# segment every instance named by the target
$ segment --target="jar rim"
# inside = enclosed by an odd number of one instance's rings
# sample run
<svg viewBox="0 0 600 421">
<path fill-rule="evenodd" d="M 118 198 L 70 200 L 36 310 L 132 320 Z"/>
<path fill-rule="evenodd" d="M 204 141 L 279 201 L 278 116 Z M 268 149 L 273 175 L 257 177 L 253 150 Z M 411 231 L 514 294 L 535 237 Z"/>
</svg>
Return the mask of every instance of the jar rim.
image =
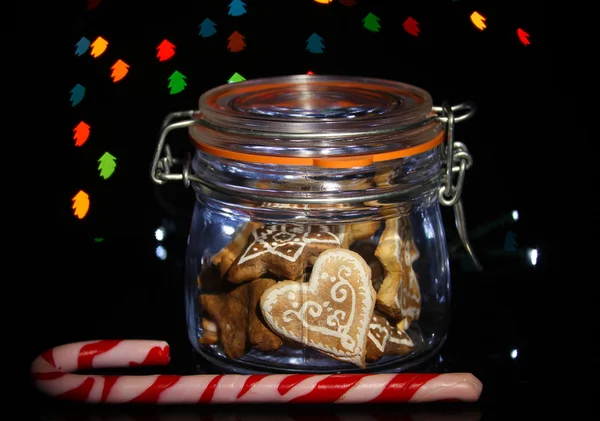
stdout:
<svg viewBox="0 0 600 421">
<path fill-rule="evenodd" d="M 323 75 L 292 75 L 254 79 L 218 86 L 203 93 L 199 100 L 199 110 L 195 117 L 197 124 L 190 125 L 189 134 L 196 147 L 208 153 L 243 161 L 262 162 L 268 156 L 268 162 L 297 165 L 323 165 L 338 160 L 337 165 L 344 165 L 342 157 L 353 157 L 356 164 L 362 166 L 373 162 L 413 155 L 441 144 L 442 124 L 434 116 L 431 96 L 425 90 L 402 82 L 366 77 Z"/>
</svg>

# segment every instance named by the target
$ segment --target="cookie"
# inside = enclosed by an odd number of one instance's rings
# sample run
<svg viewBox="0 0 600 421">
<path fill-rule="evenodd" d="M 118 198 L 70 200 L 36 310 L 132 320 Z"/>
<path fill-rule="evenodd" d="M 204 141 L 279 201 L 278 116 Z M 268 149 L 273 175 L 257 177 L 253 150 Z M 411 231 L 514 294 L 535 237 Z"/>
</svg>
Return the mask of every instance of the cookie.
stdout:
<svg viewBox="0 0 600 421">
<path fill-rule="evenodd" d="M 409 221 L 407 217 L 387 219 L 385 228 L 381 236 L 379 244 L 375 252 L 376 257 L 381 261 L 385 271 L 385 277 L 377 293 L 377 309 L 394 319 L 399 321 L 404 320 L 403 328 L 407 329 L 411 322 L 419 318 L 421 306 L 421 296 L 418 281 L 412 266 L 413 262 L 419 257 L 419 253 L 414 242 Z"/>
<path fill-rule="evenodd" d="M 367 337 L 370 322 L 374 310 L 376 293 L 371 285 L 371 269 L 360 255 L 350 250 L 339 248 L 324 251 L 317 259 L 314 265 L 308 282 L 282 281 L 267 289 L 261 297 L 260 306 L 264 319 L 272 330 L 284 337 L 320 351 L 336 359 L 361 367 L 365 367 Z"/>
<path fill-rule="evenodd" d="M 414 343 L 406 331 L 406 330 L 400 327 L 401 322 L 394 327 L 392 325 L 392 331 L 387 343 L 385 350 L 385 355 L 405 355 L 411 352 L 415 347 Z"/>
<path fill-rule="evenodd" d="M 248 341 L 251 346 L 261 351 L 273 351 L 279 349 L 282 344 L 282 339 L 274 333 L 265 325 L 259 306 L 260 299 L 265 290 L 276 284 L 276 281 L 268 278 L 260 278 L 250 283 L 248 287 L 250 288 L 249 305 Z"/>
<path fill-rule="evenodd" d="M 218 326 L 214 321 L 210 320 L 203 316 L 201 323 L 202 333 L 199 339 L 199 343 L 203 345 L 213 345 L 218 343 L 219 339 Z"/>
<path fill-rule="evenodd" d="M 371 362 L 377 361 L 384 355 L 406 355 L 414 348 L 414 344 L 406 332 L 396 326 L 392 326 L 384 316 L 376 313 L 372 318 L 369 327 L 367 346 L 366 361 Z"/>
<path fill-rule="evenodd" d="M 385 169 L 378 170 L 375 175 L 373 179 L 376 186 L 381 187 L 388 187 L 394 184 L 393 180 L 396 175 L 396 171 L 392 170 L 388 168 L 383 168 Z"/>
<path fill-rule="evenodd" d="M 367 222 L 362 222 L 351 224 L 346 225 L 343 230 L 340 236 L 342 240 L 342 248 L 350 248 L 355 242 L 370 238 L 378 231 L 381 226 L 381 221 L 365 221 Z"/>
<path fill-rule="evenodd" d="M 203 265 L 201 273 L 198 275 L 197 280 L 198 287 L 201 294 L 215 294 L 228 292 L 232 290 L 235 285 L 221 278 L 219 268 L 213 265 Z"/>
<path fill-rule="evenodd" d="M 371 269 L 372 284 L 376 292 L 379 291 L 384 278 L 384 271 L 383 266 L 374 253 L 378 245 L 372 240 L 363 240 L 355 243 L 350 249 L 358 253 L 367 263 Z"/>
<path fill-rule="evenodd" d="M 235 232 L 231 241 L 217 253 L 213 256 L 212 261 L 219 269 L 219 271 L 222 279 L 233 262 L 239 257 L 246 247 L 248 242 L 248 239 L 254 229 L 259 228 L 262 224 L 255 222 L 248 222 L 243 225 Z"/>
<path fill-rule="evenodd" d="M 306 232 L 303 237 L 303 241 L 307 244 L 306 251 L 308 266 L 313 266 L 320 254 L 324 251 L 334 248 L 342 247 L 342 240 L 340 236 L 344 225 L 310 225 L 306 227 Z"/>
<path fill-rule="evenodd" d="M 233 289 L 224 293 L 200 295 L 200 303 L 207 317 L 202 319 L 203 334 L 199 341 L 203 344 L 214 344 L 211 330 L 215 330 L 210 323 L 216 324 L 217 337 L 222 343 L 224 353 L 230 358 L 239 358 L 245 354 L 248 345 L 263 351 L 277 350 L 282 344 L 282 340 L 266 326 L 258 309 L 258 304 L 263 291 L 277 282 L 271 279 L 262 278 L 240 285 L 232 285 Z"/>
<path fill-rule="evenodd" d="M 312 265 L 320 253 L 326 249 L 341 247 L 341 241 L 338 235 L 330 231 L 330 227 L 323 225 L 312 225 L 308 226 L 293 224 L 284 224 L 280 225 L 266 225 L 252 231 L 248 246 L 230 267 L 227 277 L 230 282 L 239 283 L 259 278 L 268 273 L 284 279 L 297 279 L 302 275 L 308 265 Z"/>
<path fill-rule="evenodd" d="M 249 284 L 244 284 L 227 293 L 213 294 L 200 294 L 200 303 L 203 310 L 208 316 L 212 320 L 217 324 L 224 353 L 228 358 L 241 358 L 246 352 L 247 336 L 249 316 Z"/>
</svg>

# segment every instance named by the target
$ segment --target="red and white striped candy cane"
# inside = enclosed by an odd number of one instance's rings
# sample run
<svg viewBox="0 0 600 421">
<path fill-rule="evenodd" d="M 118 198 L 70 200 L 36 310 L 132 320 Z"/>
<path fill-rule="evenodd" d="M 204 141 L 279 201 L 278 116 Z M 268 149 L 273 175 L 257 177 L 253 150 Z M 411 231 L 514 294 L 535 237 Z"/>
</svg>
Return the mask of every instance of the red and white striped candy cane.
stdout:
<svg viewBox="0 0 600 421">
<path fill-rule="evenodd" d="M 286 403 L 352 403 L 457 401 L 475 402 L 479 398 L 482 388 L 481 382 L 470 373 L 416 374 L 266 374 L 245 375 L 231 374 L 209 375 L 91 375 L 73 374 L 71 371 L 94 368 L 121 367 L 140 365 L 167 365 L 170 359 L 169 346 L 165 341 L 137 340 L 101 340 L 62 345 L 44 352 L 32 362 L 31 373 L 36 387 L 45 394 L 61 399 L 91 402 L 122 403 L 188 404 L 207 403 L 256 403 L 263 402 Z"/>
</svg>

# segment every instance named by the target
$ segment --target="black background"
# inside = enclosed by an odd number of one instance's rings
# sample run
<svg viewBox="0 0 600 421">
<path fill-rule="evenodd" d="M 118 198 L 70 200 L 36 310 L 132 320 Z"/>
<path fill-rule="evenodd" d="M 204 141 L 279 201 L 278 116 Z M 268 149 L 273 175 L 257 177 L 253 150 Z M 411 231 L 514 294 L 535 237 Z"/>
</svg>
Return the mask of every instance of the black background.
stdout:
<svg viewBox="0 0 600 421">
<path fill-rule="evenodd" d="M 248 79 L 285 74 L 338 74 L 368 76 L 397 80 L 425 88 L 436 103 L 474 101 L 479 108 L 473 119 L 457 125 L 457 139 L 467 143 L 475 165 L 469 170 L 463 197 L 469 230 L 484 233 L 471 239 L 485 270 L 477 274 L 464 261 L 461 249 L 452 254 L 453 308 L 451 333 L 442 351 L 444 371 L 471 371 L 485 383 L 481 404 L 457 409 L 460 419 L 490 414 L 523 401 L 529 394 L 532 332 L 539 319 L 532 306 L 536 286 L 549 278 L 554 246 L 543 201 L 547 188 L 539 176 L 545 150 L 555 135 L 541 122 L 547 115 L 545 105 L 551 102 L 552 69 L 542 1 L 411 1 L 357 0 L 355 7 L 346 7 L 335 0 L 327 6 L 308 0 L 246 0 L 247 13 L 237 17 L 228 16 L 228 0 L 150 2 L 105 0 L 89 12 L 85 1 L 73 2 L 69 13 L 71 32 L 60 49 L 69 55 L 50 57 L 46 65 L 61 69 L 61 77 L 52 81 L 52 96 L 44 99 L 45 106 L 59 114 L 44 127 L 53 147 L 49 153 L 61 159 L 49 182 L 37 187 L 44 196 L 44 222 L 35 227 L 43 260 L 27 259 L 37 275 L 27 313 L 37 321 L 22 355 L 30 362 L 44 349 L 68 342 L 108 338 L 151 338 L 167 340 L 171 345 L 172 365 L 155 370 L 184 374 L 193 372 L 198 361 L 187 341 L 183 302 L 182 264 L 193 201 L 192 191 L 178 184 L 155 187 L 149 179 L 149 168 L 161 121 L 168 112 L 196 108 L 199 95 L 206 90 L 226 82 L 236 71 Z M 81 36 L 93 41 L 99 35 L 110 43 L 105 53 L 97 58 L 72 54 Z M 60 405 L 30 390 L 41 414 L 76 410 L 79 415 L 101 410 Z M 89 213 L 81 221 L 73 215 L 71 198 L 81 189 L 89 194 L 91 203 Z M 105 181 L 99 175 L 97 159 L 107 151 L 117 158 L 116 172 Z M 176 69 L 187 77 L 187 86 L 181 94 L 169 95 L 168 78 Z M 91 134 L 84 146 L 74 147 L 73 128 L 82 120 L 91 126 Z M 156 48 L 165 37 L 176 46 L 176 56 L 162 63 L 156 57 Z M 227 51 L 227 38 L 235 29 L 245 36 L 246 48 L 237 54 Z M 312 54 L 305 50 L 306 40 L 314 31 L 324 39 L 324 54 Z M 119 58 L 131 66 L 125 79 L 113 84 L 110 68 Z M 199 37 L 199 24 L 207 17 L 216 23 L 217 34 L 208 38 Z M 191 150 L 183 132 L 169 138 L 177 155 Z M 70 91 L 77 82 L 87 87 L 83 102 L 71 108 Z M 380 32 L 366 31 L 361 20 L 370 12 L 380 17 Z M 418 38 L 407 34 L 401 25 L 409 15 L 421 24 Z M 468 17 L 475 10 L 487 18 L 485 31 L 477 30 Z M 450 209 L 444 209 L 449 243 L 457 239 Z M 504 251 L 505 237 L 510 232 L 516 235 L 517 252 Z M 540 256 L 536 267 L 530 264 L 525 250 L 537 247 Z M 516 36 L 517 27 L 529 32 L 531 44 L 525 47 Z M 162 225 L 168 234 L 159 245 L 154 233 Z M 167 260 L 156 258 L 156 247 L 161 244 L 167 250 Z M 516 209 L 520 220 L 512 222 L 511 213 Z M 513 348 L 519 350 L 517 359 L 509 357 Z"/>
</svg>

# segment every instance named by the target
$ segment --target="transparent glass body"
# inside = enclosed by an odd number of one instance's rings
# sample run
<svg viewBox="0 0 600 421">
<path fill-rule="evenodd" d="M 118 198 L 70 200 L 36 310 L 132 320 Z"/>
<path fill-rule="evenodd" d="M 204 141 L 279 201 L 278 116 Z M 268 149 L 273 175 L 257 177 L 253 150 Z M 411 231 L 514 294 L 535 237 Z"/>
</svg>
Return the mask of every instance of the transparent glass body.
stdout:
<svg viewBox="0 0 600 421">
<path fill-rule="evenodd" d="M 192 161 L 192 171 L 203 183 L 192 183 L 196 197 L 186 257 L 186 304 L 189 339 L 196 350 L 206 359 L 221 368 L 223 372 L 266 373 L 397 372 L 407 370 L 435 355 L 447 335 L 450 294 L 448 256 L 437 196 L 442 174 L 441 144 L 420 152 L 355 166 L 304 165 L 304 161 L 271 163 L 267 158 L 249 162 L 199 146 Z M 415 103 L 394 121 L 394 110 L 406 105 L 406 85 L 400 86 L 398 95 L 392 95 L 386 87 L 367 89 L 364 94 L 339 92 L 340 81 L 326 78 L 316 79 L 325 86 L 315 95 L 290 95 L 289 85 L 272 88 L 272 80 L 253 82 L 253 86 L 239 84 L 247 98 L 224 101 L 228 104 L 244 103 L 247 114 L 239 123 L 275 133 L 292 133 L 291 137 L 261 139 L 259 134 L 244 141 L 239 133 L 222 133 L 213 128 L 193 127 L 190 131 L 193 140 L 208 145 L 225 147 L 217 141 L 227 139 L 228 150 L 272 152 L 273 161 L 282 156 L 307 157 L 355 158 L 344 149 L 385 152 L 391 139 L 397 150 L 422 143 L 442 133 L 438 124 L 426 125 L 403 132 L 320 139 L 302 134 L 326 131 L 343 135 L 363 126 L 391 125 L 415 119 Z M 200 99 L 202 118 L 210 118 L 204 110 L 218 108 L 212 97 L 228 96 L 210 91 Z M 424 118 L 431 109 L 430 98 L 423 91 L 412 92 L 426 103 L 417 114 Z M 301 82 L 301 91 L 316 92 L 311 87 Z M 339 122 L 351 119 L 352 130 Z M 301 124 L 295 130 L 289 122 Z M 365 81 L 354 81 L 364 87 Z M 310 124 L 320 125 L 317 131 Z"/>
</svg>

